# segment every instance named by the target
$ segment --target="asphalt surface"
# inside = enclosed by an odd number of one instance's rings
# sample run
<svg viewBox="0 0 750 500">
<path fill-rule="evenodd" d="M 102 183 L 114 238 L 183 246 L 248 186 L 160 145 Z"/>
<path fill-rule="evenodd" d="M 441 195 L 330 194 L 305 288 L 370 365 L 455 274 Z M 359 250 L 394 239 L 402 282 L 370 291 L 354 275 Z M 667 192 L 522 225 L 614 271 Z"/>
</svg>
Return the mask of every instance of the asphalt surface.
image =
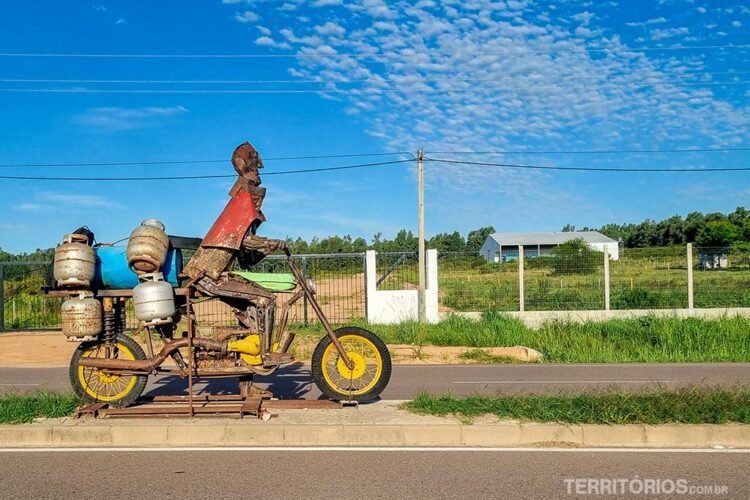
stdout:
<svg viewBox="0 0 750 500">
<path fill-rule="evenodd" d="M 4 498 L 25 499 L 175 498 L 182 499 L 205 498 L 419 498 L 569 498 L 585 492 L 584 497 L 599 496 L 590 488 L 608 487 L 598 479 L 612 480 L 614 488 L 625 487 L 622 497 L 659 499 L 659 495 L 643 494 L 647 479 L 653 481 L 649 487 L 670 491 L 681 484 L 688 488 L 712 488 L 723 493 L 718 498 L 750 498 L 750 486 L 746 473 L 750 466 L 750 454 L 661 452 L 518 451 L 185 451 L 122 452 L 86 450 L 75 452 L 40 452 L 0 453 L 0 490 Z M 680 496 L 717 498 L 705 494 Z"/>
<path fill-rule="evenodd" d="M 614 389 L 631 391 L 659 387 L 675 387 L 693 385 L 727 385 L 748 384 L 750 380 L 750 363 L 686 363 L 682 364 L 592 364 L 474 365 L 395 365 L 390 383 L 381 396 L 385 399 L 409 399 L 422 391 L 460 395 L 475 394 L 551 393 L 595 391 Z M 0 368 L 0 393 L 69 389 L 67 368 Z M 309 366 L 297 364 L 280 368 L 272 377 L 258 377 L 256 381 L 280 398 L 318 398 L 320 394 L 311 379 Z M 178 376 L 163 376 L 151 377 L 145 394 L 180 394 L 186 392 L 187 381 Z M 236 378 L 198 380 L 196 390 L 217 394 L 238 392 Z"/>
</svg>

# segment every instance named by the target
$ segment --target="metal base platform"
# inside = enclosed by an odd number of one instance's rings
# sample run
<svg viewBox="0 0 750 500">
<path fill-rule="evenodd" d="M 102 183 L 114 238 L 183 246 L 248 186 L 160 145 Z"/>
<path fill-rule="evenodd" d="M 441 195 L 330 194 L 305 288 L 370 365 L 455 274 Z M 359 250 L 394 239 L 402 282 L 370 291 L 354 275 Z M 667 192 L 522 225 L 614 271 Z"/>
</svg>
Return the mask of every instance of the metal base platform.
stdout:
<svg viewBox="0 0 750 500">
<path fill-rule="evenodd" d="M 194 395 L 191 402 L 189 396 L 158 396 L 142 398 L 134 405 L 126 408 L 116 408 L 102 402 L 88 404 L 78 408 L 77 417 L 110 418 L 156 418 L 219 417 L 242 418 L 250 416 L 267 421 L 276 415 L 273 411 L 299 409 L 308 409 L 327 410 L 358 407 L 357 402 L 347 401 L 340 402 L 329 400 L 307 400 L 303 399 L 283 400 L 270 398 L 244 397 L 240 395 Z"/>
</svg>

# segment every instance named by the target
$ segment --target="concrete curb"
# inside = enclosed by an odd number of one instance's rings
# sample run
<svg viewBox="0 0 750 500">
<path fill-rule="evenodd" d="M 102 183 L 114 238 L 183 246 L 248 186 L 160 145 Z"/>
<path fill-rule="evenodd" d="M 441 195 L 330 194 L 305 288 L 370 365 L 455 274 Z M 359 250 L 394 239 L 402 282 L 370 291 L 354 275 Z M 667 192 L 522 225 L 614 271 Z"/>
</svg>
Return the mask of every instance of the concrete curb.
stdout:
<svg viewBox="0 0 750 500">
<path fill-rule="evenodd" d="M 481 447 L 561 447 L 694 448 L 750 448 L 750 425 L 737 424 L 717 425 L 567 425 L 552 423 L 520 423 L 464 424 L 449 421 L 443 424 L 315 424 L 311 423 L 297 424 L 249 421 L 204 420 L 185 422 L 102 421 L 88 422 L 71 421 L 0 426 L 0 447 L 53 447 L 140 446 L 146 447 L 193 446 L 454 446 Z"/>
</svg>

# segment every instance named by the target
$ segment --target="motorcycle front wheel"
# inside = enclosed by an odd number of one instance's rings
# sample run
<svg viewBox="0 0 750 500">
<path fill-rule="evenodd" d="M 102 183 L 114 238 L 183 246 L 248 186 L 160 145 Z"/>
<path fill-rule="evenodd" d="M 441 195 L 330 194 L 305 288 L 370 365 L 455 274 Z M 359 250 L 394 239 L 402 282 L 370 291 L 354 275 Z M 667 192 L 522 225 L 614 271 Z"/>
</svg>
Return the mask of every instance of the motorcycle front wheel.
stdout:
<svg viewBox="0 0 750 500">
<path fill-rule="evenodd" d="M 69 378 L 75 393 L 85 402 L 105 402 L 116 407 L 124 407 L 132 404 L 140 397 L 146 386 L 148 375 L 129 374 L 120 375 L 96 368 L 80 366 L 81 359 L 89 357 L 98 358 L 137 360 L 146 359 L 145 353 L 138 343 L 133 339 L 125 335 L 119 335 L 114 344 L 108 345 L 103 342 L 84 342 L 77 348 L 72 357 L 69 368 Z"/>
<path fill-rule="evenodd" d="M 384 342 L 372 332 L 358 327 L 343 327 L 333 331 L 353 365 L 352 370 L 348 367 L 336 347 L 328 336 L 321 339 L 312 355 L 311 366 L 314 382 L 323 394 L 334 400 L 352 400 L 360 402 L 372 401 L 377 398 L 387 385 L 390 379 L 392 367 L 390 355 Z"/>
</svg>

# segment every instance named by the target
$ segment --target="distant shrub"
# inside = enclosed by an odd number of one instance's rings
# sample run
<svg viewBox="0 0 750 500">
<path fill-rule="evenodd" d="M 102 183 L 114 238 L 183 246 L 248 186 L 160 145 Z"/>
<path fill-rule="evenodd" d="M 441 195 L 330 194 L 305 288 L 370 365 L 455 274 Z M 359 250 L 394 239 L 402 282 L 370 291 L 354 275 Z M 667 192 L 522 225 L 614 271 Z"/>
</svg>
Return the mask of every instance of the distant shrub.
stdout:
<svg viewBox="0 0 750 500">
<path fill-rule="evenodd" d="M 555 248 L 552 253 L 552 262 L 555 274 L 591 274 L 595 272 L 604 259 L 602 253 L 592 249 L 581 237 L 564 243 Z"/>
</svg>

